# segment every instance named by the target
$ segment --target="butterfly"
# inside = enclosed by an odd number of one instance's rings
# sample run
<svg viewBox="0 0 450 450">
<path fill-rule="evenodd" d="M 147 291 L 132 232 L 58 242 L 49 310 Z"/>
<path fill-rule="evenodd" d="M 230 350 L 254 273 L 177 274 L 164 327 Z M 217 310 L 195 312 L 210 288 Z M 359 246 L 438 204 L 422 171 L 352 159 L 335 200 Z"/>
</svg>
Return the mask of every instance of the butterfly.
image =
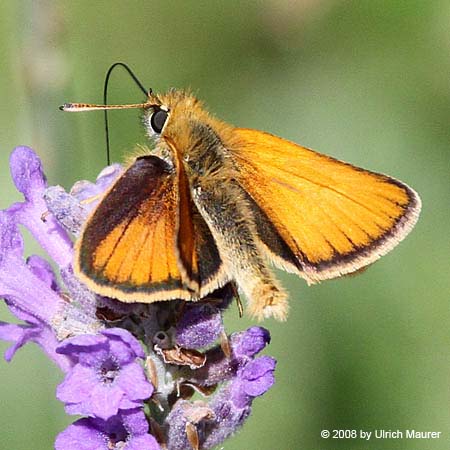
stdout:
<svg viewBox="0 0 450 450">
<path fill-rule="evenodd" d="M 176 299 L 197 301 L 230 282 L 236 283 L 247 299 L 249 313 L 259 319 L 273 316 L 280 320 L 286 319 L 288 310 L 287 294 L 274 275 L 271 265 L 298 275 L 311 284 L 359 271 L 393 249 L 411 230 L 418 219 L 421 203 L 418 194 L 405 184 L 391 177 L 359 168 L 265 132 L 231 126 L 210 115 L 199 100 L 187 91 L 172 90 L 164 94 L 149 93 L 143 104 L 107 106 L 82 104 L 65 104 L 62 108 L 67 111 L 139 107 L 143 109 L 144 123 L 148 136 L 154 143 L 153 148 L 146 148 L 133 158 L 123 173 L 107 191 L 88 219 L 75 246 L 75 272 L 84 283 L 96 293 L 126 302 L 152 302 Z"/>
</svg>

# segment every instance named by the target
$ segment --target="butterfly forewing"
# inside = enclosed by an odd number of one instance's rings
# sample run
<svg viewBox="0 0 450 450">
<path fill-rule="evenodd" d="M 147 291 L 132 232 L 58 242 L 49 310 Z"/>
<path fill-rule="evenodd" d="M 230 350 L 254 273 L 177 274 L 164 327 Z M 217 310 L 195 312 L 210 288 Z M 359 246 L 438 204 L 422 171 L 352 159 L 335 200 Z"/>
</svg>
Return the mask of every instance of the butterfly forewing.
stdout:
<svg viewBox="0 0 450 450">
<path fill-rule="evenodd" d="M 75 266 L 76 270 L 87 285 L 100 294 L 132 302 L 149 302 L 179 298 L 189 300 L 197 298 L 202 288 L 217 287 L 219 282 L 214 283 L 221 268 L 221 262 L 209 231 L 200 216 L 192 220 L 188 194 L 180 193 L 178 175 L 165 161 L 155 156 L 148 155 L 136 159 L 105 196 L 88 220 L 81 238 L 77 244 Z M 203 262 L 204 253 L 209 256 L 208 261 Z"/>
<path fill-rule="evenodd" d="M 160 300 L 176 296 L 186 298 L 191 296 L 182 281 L 175 250 L 175 245 L 177 229 L 176 216 L 178 205 L 177 191 L 173 188 L 176 180 L 166 162 L 154 156 L 139 157 L 119 179 L 105 196 L 88 221 L 77 247 L 75 267 L 88 285 L 94 284 L 96 292 L 112 297 L 120 296 L 124 301 L 137 301 L 144 296 L 158 295 Z"/>
<path fill-rule="evenodd" d="M 310 282 L 331 278 L 355 271 L 369 264 L 391 249 L 406 235 L 416 222 L 420 208 L 420 201 L 416 193 L 407 186 L 386 176 L 360 169 L 266 133 L 244 129 L 235 129 L 238 145 L 231 152 L 239 168 L 239 181 L 252 198 L 258 235 L 275 264 L 292 271 L 297 271 Z"/>
</svg>

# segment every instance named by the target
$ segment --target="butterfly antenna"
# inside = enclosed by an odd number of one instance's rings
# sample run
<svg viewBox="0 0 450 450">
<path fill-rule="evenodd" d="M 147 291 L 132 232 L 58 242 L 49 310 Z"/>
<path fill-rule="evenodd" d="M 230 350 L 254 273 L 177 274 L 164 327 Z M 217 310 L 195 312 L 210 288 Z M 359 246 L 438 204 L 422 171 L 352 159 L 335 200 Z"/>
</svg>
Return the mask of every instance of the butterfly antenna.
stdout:
<svg viewBox="0 0 450 450">
<path fill-rule="evenodd" d="M 147 97 L 151 91 L 146 89 L 134 73 L 127 64 L 120 62 L 116 62 L 109 68 L 106 74 L 105 78 L 103 95 L 103 99 L 104 105 L 107 105 L 107 93 L 109 80 L 112 72 L 115 68 L 119 66 L 125 69 L 137 85 Z M 110 144 L 109 137 L 108 114 L 108 110 L 104 109 L 105 132 L 106 140 L 107 165 L 110 165 Z"/>
</svg>

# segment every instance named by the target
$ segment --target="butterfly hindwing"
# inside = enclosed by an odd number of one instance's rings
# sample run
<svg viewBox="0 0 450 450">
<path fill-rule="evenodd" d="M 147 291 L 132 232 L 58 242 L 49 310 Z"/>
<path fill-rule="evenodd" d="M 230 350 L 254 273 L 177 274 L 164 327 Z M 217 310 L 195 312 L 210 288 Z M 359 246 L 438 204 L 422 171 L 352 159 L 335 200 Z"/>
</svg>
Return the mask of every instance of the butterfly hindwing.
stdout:
<svg viewBox="0 0 450 450">
<path fill-rule="evenodd" d="M 178 177 L 178 186 L 180 199 L 179 216 L 179 229 L 177 241 L 177 247 L 183 270 L 183 276 L 189 280 L 201 297 L 224 285 L 229 279 L 226 273 L 215 242 L 210 230 L 192 200 L 190 192 L 189 183 L 184 170 L 182 164 L 178 163 L 177 167 Z"/>
</svg>

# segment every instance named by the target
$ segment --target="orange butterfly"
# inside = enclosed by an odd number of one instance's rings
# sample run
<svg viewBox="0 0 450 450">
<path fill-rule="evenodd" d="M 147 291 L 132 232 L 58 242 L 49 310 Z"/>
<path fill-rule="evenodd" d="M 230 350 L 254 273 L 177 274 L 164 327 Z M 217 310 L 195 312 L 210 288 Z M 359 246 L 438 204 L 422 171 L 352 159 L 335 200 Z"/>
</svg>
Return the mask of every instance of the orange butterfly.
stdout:
<svg viewBox="0 0 450 450">
<path fill-rule="evenodd" d="M 269 267 L 269 263 L 300 276 L 310 283 L 337 277 L 360 270 L 394 248 L 409 232 L 417 221 L 421 205 L 419 196 L 408 186 L 390 177 L 358 168 L 264 132 L 233 127 L 212 117 L 195 97 L 186 92 L 173 90 L 163 95 L 149 93 L 146 103 L 134 105 L 108 105 L 66 104 L 61 108 L 67 111 L 143 107 L 145 124 L 149 137 L 155 140 L 155 146 L 134 158 L 123 174 L 106 193 L 87 221 L 76 246 L 75 271 L 93 292 L 127 302 L 151 302 L 175 299 L 196 301 L 231 281 L 237 283 L 247 298 L 249 312 L 259 319 L 272 316 L 283 321 L 288 312 L 287 295 Z"/>
</svg>

